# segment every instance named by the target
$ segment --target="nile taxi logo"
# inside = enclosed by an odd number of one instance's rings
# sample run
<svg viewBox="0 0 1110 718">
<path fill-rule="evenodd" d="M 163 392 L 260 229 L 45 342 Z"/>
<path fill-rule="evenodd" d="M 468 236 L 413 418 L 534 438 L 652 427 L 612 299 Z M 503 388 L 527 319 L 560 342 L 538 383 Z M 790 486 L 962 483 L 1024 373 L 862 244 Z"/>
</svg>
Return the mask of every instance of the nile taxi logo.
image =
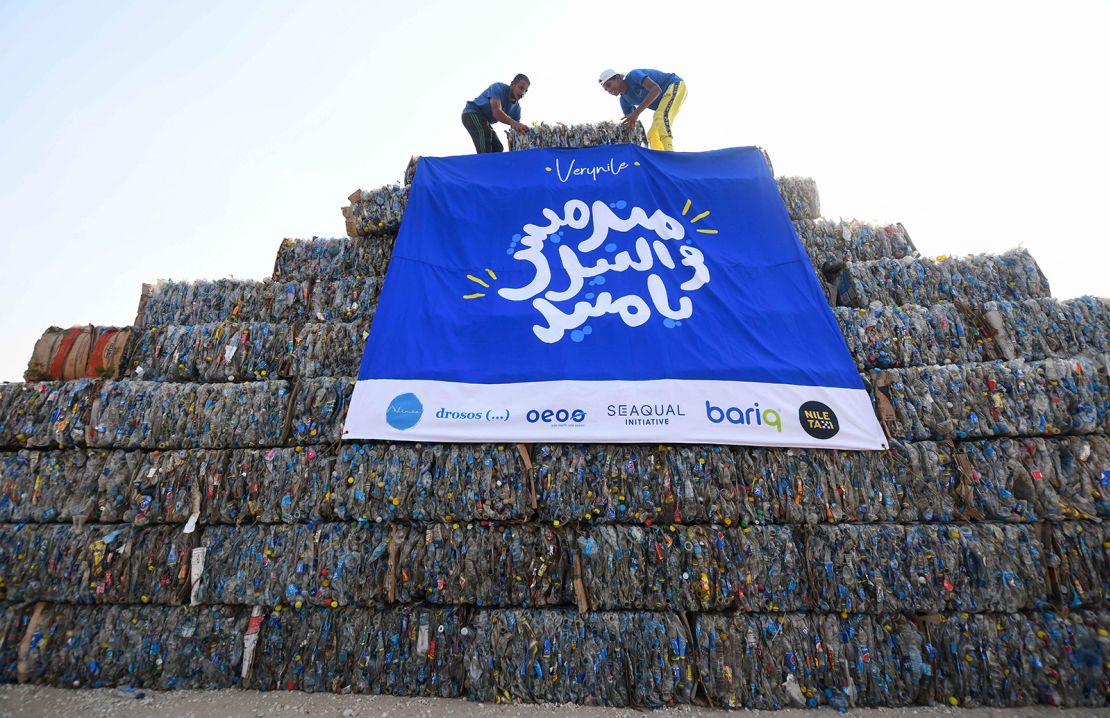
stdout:
<svg viewBox="0 0 1110 718">
<path fill-rule="evenodd" d="M 812 437 L 823 440 L 831 438 L 837 434 L 840 428 L 836 414 L 831 408 L 822 402 L 814 401 L 807 401 L 799 409 L 799 420 L 804 431 Z"/>
<path fill-rule="evenodd" d="M 386 421 L 392 427 L 398 430 L 406 430 L 411 428 L 419 422 L 423 412 L 423 406 L 414 393 L 407 393 L 395 397 L 390 403 L 386 412 Z"/>
</svg>

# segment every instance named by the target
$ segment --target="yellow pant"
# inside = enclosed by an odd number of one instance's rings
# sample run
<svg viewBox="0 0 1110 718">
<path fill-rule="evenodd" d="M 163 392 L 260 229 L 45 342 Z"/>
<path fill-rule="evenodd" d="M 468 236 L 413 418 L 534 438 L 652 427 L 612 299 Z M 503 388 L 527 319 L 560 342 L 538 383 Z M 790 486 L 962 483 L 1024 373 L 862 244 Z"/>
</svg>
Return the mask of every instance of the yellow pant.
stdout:
<svg viewBox="0 0 1110 718">
<path fill-rule="evenodd" d="M 673 151 L 673 139 L 671 131 L 671 125 L 686 97 L 686 86 L 684 81 L 680 81 L 669 86 L 660 97 L 658 107 L 655 111 L 651 126 L 646 133 L 650 149 Z"/>
</svg>

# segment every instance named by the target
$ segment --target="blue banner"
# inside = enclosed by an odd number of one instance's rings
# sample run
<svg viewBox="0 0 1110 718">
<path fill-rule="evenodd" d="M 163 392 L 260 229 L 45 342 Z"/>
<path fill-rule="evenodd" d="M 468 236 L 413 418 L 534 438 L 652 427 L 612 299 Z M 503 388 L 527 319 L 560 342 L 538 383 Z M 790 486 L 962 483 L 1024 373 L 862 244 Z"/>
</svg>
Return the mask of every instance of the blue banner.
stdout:
<svg viewBox="0 0 1110 718">
<path fill-rule="evenodd" d="M 349 437 L 426 440 L 701 442 L 878 449 L 886 445 L 869 400 L 807 257 L 797 238 L 762 152 L 752 147 L 700 153 L 671 153 L 621 145 L 578 150 L 542 150 L 421 160 L 371 330 L 347 422 Z"/>
</svg>

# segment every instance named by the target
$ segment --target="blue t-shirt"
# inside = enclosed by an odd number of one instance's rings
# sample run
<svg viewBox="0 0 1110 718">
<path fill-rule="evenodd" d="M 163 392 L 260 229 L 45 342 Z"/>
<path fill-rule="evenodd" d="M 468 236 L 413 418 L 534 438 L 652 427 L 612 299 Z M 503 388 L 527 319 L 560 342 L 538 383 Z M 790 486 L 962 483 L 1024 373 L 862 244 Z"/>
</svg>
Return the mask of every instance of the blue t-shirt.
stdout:
<svg viewBox="0 0 1110 718">
<path fill-rule="evenodd" d="M 499 100 L 503 111 L 519 123 L 521 115 L 520 103 L 512 102 L 510 94 L 510 86 L 504 83 L 493 83 L 482 93 L 472 101 L 468 101 L 464 109 L 464 113 L 473 112 L 480 112 L 491 124 L 497 122 L 493 115 L 490 100 L 495 98 Z"/>
<path fill-rule="evenodd" d="M 628 90 L 620 95 L 620 104 L 625 115 L 630 113 L 648 96 L 648 91 L 643 84 L 644 77 L 649 78 L 661 88 L 661 95 L 648 107 L 653 110 L 658 109 L 659 100 L 669 86 L 682 81 L 677 75 L 652 69 L 634 69 L 625 75 L 624 80 L 628 86 Z"/>
</svg>

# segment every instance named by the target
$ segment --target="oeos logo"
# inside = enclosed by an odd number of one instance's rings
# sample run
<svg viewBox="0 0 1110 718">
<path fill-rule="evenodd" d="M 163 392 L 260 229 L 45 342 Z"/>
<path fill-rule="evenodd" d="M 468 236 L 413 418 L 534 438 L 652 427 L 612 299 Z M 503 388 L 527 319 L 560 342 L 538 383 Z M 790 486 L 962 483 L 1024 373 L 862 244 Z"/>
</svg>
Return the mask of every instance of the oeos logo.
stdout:
<svg viewBox="0 0 1110 718">
<path fill-rule="evenodd" d="M 758 402 L 746 409 L 739 407 L 714 407 L 707 399 L 706 404 L 707 418 L 713 423 L 719 424 L 725 421 L 735 425 L 762 426 L 773 427 L 781 433 L 781 417 L 778 411 L 774 409 L 766 409 L 760 410 Z"/>
<path fill-rule="evenodd" d="M 532 409 L 527 412 L 526 418 L 529 423 L 543 423 L 555 426 L 582 426 L 586 417 L 586 412 L 581 409 L 571 409 L 560 408 L 556 409 Z"/>
<path fill-rule="evenodd" d="M 386 412 L 386 421 L 392 427 L 398 430 L 406 430 L 416 425 L 422 416 L 423 408 L 421 403 L 414 393 L 407 393 L 395 397 L 390 403 Z"/>
</svg>

